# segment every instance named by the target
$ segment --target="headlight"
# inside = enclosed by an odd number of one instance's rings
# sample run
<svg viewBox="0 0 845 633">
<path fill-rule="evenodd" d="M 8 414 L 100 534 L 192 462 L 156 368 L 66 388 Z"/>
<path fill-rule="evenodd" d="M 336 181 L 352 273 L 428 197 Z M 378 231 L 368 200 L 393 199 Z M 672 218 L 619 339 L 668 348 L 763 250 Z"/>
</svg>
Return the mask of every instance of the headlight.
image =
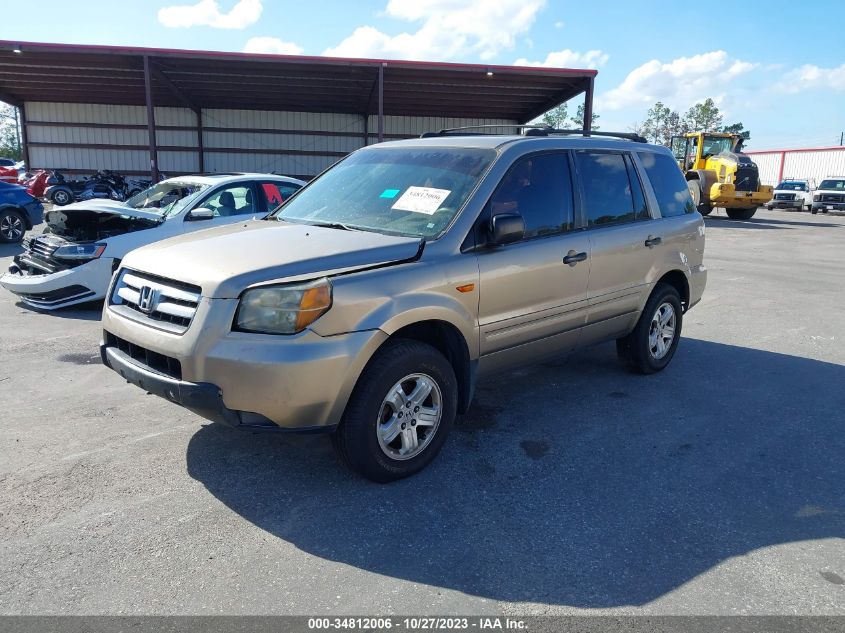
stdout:
<svg viewBox="0 0 845 633">
<path fill-rule="evenodd" d="M 332 297 L 332 289 L 329 280 L 324 278 L 307 284 L 262 287 L 248 290 L 242 295 L 236 318 L 237 328 L 244 331 L 274 334 L 292 334 L 300 332 L 315 321 L 331 307 Z"/>
<path fill-rule="evenodd" d="M 814 195 L 813 197 L 813 201 L 817 201 L 816 202 L 820 201 L 820 195 Z"/>
<path fill-rule="evenodd" d="M 60 259 L 73 260 L 92 260 L 100 257 L 106 248 L 106 244 L 96 243 L 89 244 L 79 244 L 64 246 L 60 247 L 53 252 L 53 257 Z"/>
</svg>

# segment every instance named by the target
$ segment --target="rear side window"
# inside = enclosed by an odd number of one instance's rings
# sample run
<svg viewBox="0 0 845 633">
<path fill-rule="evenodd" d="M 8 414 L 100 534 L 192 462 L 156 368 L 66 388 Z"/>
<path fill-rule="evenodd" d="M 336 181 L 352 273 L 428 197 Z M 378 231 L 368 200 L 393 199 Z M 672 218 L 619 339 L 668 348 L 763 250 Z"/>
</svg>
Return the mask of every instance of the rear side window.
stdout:
<svg viewBox="0 0 845 633">
<path fill-rule="evenodd" d="M 635 187 L 632 184 L 625 158 L 621 153 L 577 152 L 576 159 L 581 180 L 588 226 L 599 226 L 629 222 L 648 217 L 641 191 L 640 184 L 635 174 L 630 174 L 634 177 Z M 635 206 L 635 193 L 639 199 Z"/>
<path fill-rule="evenodd" d="M 525 238 L 529 238 L 560 233 L 572 229 L 574 216 L 572 182 L 567 155 L 563 153 L 550 153 L 530 156 L 519 160 L 506 175 L 490 202 L 492 214 L 515 212 L 521 214 L 525 223 Z"/>
<path fill-rule="evenodd" d="M 675 217 L 695 212 L 695 206 L 689 193 L 687 183 L 677 163 L 670 156 L 648 152 L 640 152 L 639 157 L 652 185 L 662 217 Z"/>
<path fill-rule="evenodd" d="M 266 206 L 267 210 L 273 210 L 284 202 L 300 188 L 296 186 L 288 184 L 269 182 L 261 183 L 261 190 L 265 198 Z"/>
</svg>

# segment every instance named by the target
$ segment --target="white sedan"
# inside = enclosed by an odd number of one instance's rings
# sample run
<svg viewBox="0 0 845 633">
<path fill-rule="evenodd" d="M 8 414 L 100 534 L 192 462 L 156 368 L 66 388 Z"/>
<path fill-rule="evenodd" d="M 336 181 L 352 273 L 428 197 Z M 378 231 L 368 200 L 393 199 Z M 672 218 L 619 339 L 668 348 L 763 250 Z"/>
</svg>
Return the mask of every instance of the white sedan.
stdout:
<svg viewBox="0 0 845 633">
<path fill-rule="evenodd" d="M 49 310 L 105 298 L 113 271 L 128 252 L 139 247 L 187 232 L 263 217 L 299 190 L 306 183 L 293 178 L 268 174 L 221 174 L 177 177 L 160 182 L 124 202 L 98 200 L 76 203 L 49 211 L 45 216 L 47 227 L 44 233 L 23 239 L 24 252 L 16 256 L 7 273 L 0 277 L 0 285 L 19 296 L 23 303 L 37 308 Z"/>
</svg>

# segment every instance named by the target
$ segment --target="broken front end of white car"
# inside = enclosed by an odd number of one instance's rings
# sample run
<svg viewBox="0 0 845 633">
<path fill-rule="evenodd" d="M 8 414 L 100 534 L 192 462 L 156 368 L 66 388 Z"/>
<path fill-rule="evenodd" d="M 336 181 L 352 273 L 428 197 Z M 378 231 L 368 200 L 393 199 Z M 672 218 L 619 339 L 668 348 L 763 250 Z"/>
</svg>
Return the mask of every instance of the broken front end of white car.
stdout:
<svg viewBox="0 0 845 633">
<path fill-rule="evenodd" d="M 43 234 L 26 237 L 22 244 L 25 252 L 15 256 L 7 273 L 0 277 L 0 285 L 19 296 L 23 303 L 36 308 L 50 310 L 101 299 L 105 296 L 112 275 L 124 254 L 135 247 L 134 240 L 111 240 L 116 237 L 158 226 L 163 220 L 157 214 L 128 209 L 123 205 L 111 210 L 105 203 L 101 209 L 64 209 L 51 211 L 46 214 L 47 227 Z"/>
</svg>

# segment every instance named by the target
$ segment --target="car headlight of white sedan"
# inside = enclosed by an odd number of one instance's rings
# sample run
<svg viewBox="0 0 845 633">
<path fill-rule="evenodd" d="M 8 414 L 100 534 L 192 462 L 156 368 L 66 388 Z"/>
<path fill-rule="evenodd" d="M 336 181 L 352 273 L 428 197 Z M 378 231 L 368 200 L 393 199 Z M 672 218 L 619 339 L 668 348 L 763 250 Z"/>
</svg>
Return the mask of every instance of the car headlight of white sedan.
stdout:
<svg viewBox="0 0 845 633">
<path fill-rule="evenodd" d="M 106 244 L 100 243 L 89 243 L 87 244 L 75 244 L 62 246 L 55 250 L 52 255 L 55 259 L 77 261 L 86 261 L 96 259 L 102 255 L 106 248 Z"/>
</svg>

